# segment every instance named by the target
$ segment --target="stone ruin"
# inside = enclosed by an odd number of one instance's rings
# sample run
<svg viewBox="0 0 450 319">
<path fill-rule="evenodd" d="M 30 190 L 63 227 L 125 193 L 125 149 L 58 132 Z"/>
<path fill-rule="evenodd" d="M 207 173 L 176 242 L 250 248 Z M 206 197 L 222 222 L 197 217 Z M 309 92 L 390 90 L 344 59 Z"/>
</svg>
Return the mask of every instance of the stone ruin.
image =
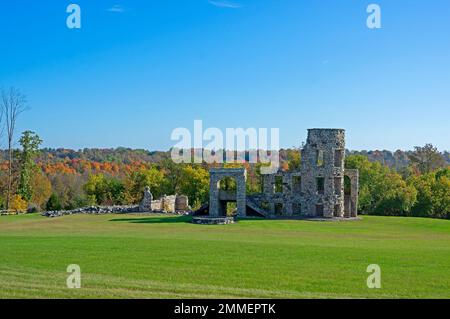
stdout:
<svg viewBox="0 0 450 319">
<path fill-rule="evenodd" d="M 357 217 L 358 196 L 359 188 L 359 170 L 345 169 L 345 129 L 309 129 L 307 140 L 301 152 L 301 166 L 298 170 L 287 172 L 279 171 L 275 174 L 263 175 L 263 186 L 262 193 L 249 195 L 246 194 L 246 169 L 210 169 L 210 202 L 195 213 L 194 223 L 211 223 L 211 218 L 216 219 L 218 224 L 226 224 L 230 222 L 230 218 L 227 214 L 227 206 L 229 202 L 236 202 L 237 206 L 236 216 L 240 217 L 255 216 L 270 218 L 292 218 L 349 219 Z M 237 189 L 233 192 L 220 190 L 220 183 L 226 176 L 236 179 Z M 201 216 L 207 214 L 206 218 Z"/>
<path fill-rule="evenodd" d="M 146 187 L 145 189 L 143 198 L 139 206 L 139 212 L 163 212 L 167 213 L 186 212 L 190 210 L 188 197 L 183 195 L 177 195 L 179 194 L 169 196 L 165 195 L 157 200 L 153 200 L 153 196 L 150 190 L 150 187 Z"/>
<path fill-rule="evenodd" d="M 148 186 L 146 187 L 145 188 L 143 198 L 139 206 L 139 211 L 142 212 L 147 212 L 152 210 L 152 206 L 153 196 L 150 190 L 150 187 Z"/>
<path fill-rule="evenodd" d="M 41 216 L 50 217 L 59 217 L 68 215 L 85 214 L 99 215 L 112 214 L 148 213 L 158 213 L 179 214 L 179 215 L 191 213 L 188 197 L 183 195 L 173 195 L 169 196 L 165 195 L 161 198 L 157 200 L 153 200 L 153 196 L 150 190 L 150 187 L 146 187 L 144 191 L 143 198 L 139 206 L 135 205 L 109 206 L 90 206 L 71 210 L 51 211 L 43 212 Z"/>
</svg>

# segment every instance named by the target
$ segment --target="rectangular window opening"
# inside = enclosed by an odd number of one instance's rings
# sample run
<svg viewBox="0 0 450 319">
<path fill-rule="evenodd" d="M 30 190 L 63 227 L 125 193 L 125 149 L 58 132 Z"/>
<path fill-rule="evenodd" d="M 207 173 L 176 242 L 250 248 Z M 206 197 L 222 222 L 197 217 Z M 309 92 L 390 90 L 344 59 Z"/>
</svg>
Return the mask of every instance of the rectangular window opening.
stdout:
<svg viewBox="0 0 450 319">
<path fill-rule="evenodd" d="M 325 179 L 323 177 L 319 177 L 318 179 L 317 177 L 317 190 L 318 194 L 324 194 L 325 184 L 324 186 Z"/>
<path fill-rule="evenodd" d="M 276 176 L 275 179 L 275 184 L 274 189 L 275 193 L 282 193 L 283 191 L 283 180 L 282 176 Z"/>
<path fill-rule="evenodd" d="M 292 179 L 292 189 L 295 194 L 301 193 L 302 189 L 301 180 L 301 176 L 293 176 Z"/>
<path fill-rule="evenodd" d="M 226 212 L 227 216 L 233 216 L 237 214 L 237 206 L 236 202 L 227 202 L 226 207 Z"/>
<path fill-rule="evenodd" d="M 317 165 L 318 167 L 322 167 L 324 164 L 324 151 L 322 150 L 317 150 Z"/>
<path fill-rule="evenodd" d="M 275 206 L 275 215 L 279 216 L 283 215 L 283 204 L 279 203 L 276 203 Z"/>
<path fill-rule="evenodd" d="M 316 207 L 316 216 L 319 217 L 323 217 L 324 213 L 324 206 L 321 204 L 317 204 Z"/>
</svg>

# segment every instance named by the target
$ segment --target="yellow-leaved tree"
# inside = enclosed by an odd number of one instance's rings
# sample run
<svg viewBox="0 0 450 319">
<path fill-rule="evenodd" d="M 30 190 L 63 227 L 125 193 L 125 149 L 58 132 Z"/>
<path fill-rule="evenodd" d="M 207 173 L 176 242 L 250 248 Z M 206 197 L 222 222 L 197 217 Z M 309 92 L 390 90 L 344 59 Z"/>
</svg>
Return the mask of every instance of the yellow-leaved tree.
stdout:
<svg viewBox="0 0 450 319">
<path fill-rule="evenodd" d="M 20 195 L 17 194 L 12 196 L 10 205 L 10 209 L 15 211 L 18 212 L 26 212 L 28 204 L 27 203 Z"/>
</svg>

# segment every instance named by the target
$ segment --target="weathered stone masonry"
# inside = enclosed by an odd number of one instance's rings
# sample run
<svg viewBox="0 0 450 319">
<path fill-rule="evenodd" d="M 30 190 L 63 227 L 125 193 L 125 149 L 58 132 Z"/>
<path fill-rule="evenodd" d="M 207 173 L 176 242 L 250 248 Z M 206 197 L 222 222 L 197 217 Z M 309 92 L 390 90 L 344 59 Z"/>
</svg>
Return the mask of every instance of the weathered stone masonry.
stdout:
<svg viewBox="0 0 450 319">
<path fill-rule="evenodd" d="M 226 203 L 230 201 L 237 201 L 237 213 L 239 217 L 246 217 L 248 212 L 261 216 L 273 218 L 280 217 L 292 217 L 345 218 L 357 217 L 358 193 L 359 189 L 358 178 L 358 170 L 349 170 L 344 168 L 345 158 L 345 129 L 309 129 L 307 140 L 301 152 L 301 166 L 298 171 L 290 172 L 280 172 L 269 175 L 263 175 L 263 188 L 262 193 L 247 196 L 245 187 L 246 175 L 245 169 L 211 169 L 210 174 L 210 194 L 209 217 L 220 217 L 226 215 Z M 220 190 L 220 181 L 226 177 L 234 177 L 237 183 L 237 192 L 233 194 Z M 347 188 L 345 182 L 347 178 Z"/>
<path fill-rule="evenodd" d="M 84 214 L 93 214 L 97 215 L 110 214 L 124 214 L 141 212 L 139 213 L 159 213 L 182 214 L 190 214 L 191 212 L 189 205 L 188 197 L 183 195 L 175 195 L 167 196 L 165 195 L 161 198 L 157 200 L 153 200 L 153 196 L 148 186 L 145 189 L 143 198 L 140 205 L 114 206 L 93 206 L 75 209 L 74 210 L 54 211 L 49 211 L 42 213 L 43 216 L 50 217 L 58 217 L 67 215 Z"/>
<path fill-rule="evenodd" d="M 245 169 L 210 169 L 210 207 L 209 209 L 211 217 L 218 217 L 226 215 L 227 206 L 227 202 L 232 201 L 236 201 L 237 205 L 237 215 L 240 217 L 246 217 L 246 179 L 247 177 Z M 237 188 L 236 194 L 232 194 L 228 192 L 220 190 L 220 181 L 227 177 L 231 177 L 236 180 Z"/>
<path fill-rule="evenodd" d="M 188 197 L 183 195 L 171 195 L 169 196 L 165 195 L 157 200 L 153 200 L 153 196 L 150 190 L 150 187 L 146 187 L 145 189 L 143 198 L 139 206 L 139 212 L 149 212 L 156 211 L 172 213 L 180 211 L 186 211 L 190 209 L 189 204 Z"/>
</svg>

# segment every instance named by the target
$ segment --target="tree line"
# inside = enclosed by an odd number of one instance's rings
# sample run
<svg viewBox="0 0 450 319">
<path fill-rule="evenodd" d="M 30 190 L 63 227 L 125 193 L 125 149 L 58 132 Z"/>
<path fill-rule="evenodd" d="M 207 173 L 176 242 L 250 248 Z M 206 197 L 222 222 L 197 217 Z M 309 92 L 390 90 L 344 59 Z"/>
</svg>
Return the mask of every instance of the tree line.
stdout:
<svg viewBox="0 0 450 319">
<path fill-rule="evenodd" d="M 45 210 L 71 209 L 94 205 L 111 205 L 136 204 L 140 202 L 144 188 L 149 185 L 155 198 L 167 194 L 187 194 L 194 209 L 209 200 L 209 168 L 220 165 L 198 164 L 176 164 L 171 161 L 169 152 L 153 152 L 123 148 L 113 149 L 87 149 L 76 151 L 65 149 L 40 149 L 43 140 L 33 131 L 24 131 L 18 140 L 20 147 L 14 148 L 16 124 L 21 114 L 28 109 L 25 96 L 16 89 L 1 90 L 0 122 L 4 128 L 2 138 L 7 146 L 6 150 L 1 151 L 0 162 L 0 208 L 8 211 L 33 212 Z M 385 151 L 361 152 L 347 152 L 345 164 L 347 168 L 357 168 L 360 172 L 360 193 L 359 210 L 366 214 L 450 218 L 450 168 L 448 160 L 448 152 L 440 153 L 431 143 L 408 152 L 398 151 L 392 155 Z M 247 193 L 256 193 L 262 190 L 262 181 L 259 164 L 226 165 L 229 166 L 245 166 L 248 172 Z M 281 170 L 286 171 L 299 169 L 301 162 L 299 149 L 285 149 L 280 152 Z M 233 181 L 224 181 L 226 188 L 233 188 Z M 395 161 L 385 161 L 392 156 Z M 402 163 L 395 166 L 391 163 Z"/>
<path fill-rule="evenodd" d="M 410 165 L 398 171 L 378 162 L 370 162 L 365 155 L 351 155 L 346 158 L 346 168 L 358 168 L 360 175 L 359 210 L 362 212 L 375 215 L 406 216 L 443 218 L 450 218 L 450 168 L 443 159 L 442 155 L 430 143 L 422 147 L 416 147 L 410 156 Z"/>
<path fill-rule="evenodd" d="M 63 148 L 45 148 L 41 149 L 37 157 L 37 161 L 48 164 L 55 164 L 68 161 L 92 163 L 100 164 L 104 163 L 119 164 L 131 164 L 137 162 L 154 163 L 158 163 L 166 159 L 170 158 L 170 151 L 150 151 L 142 149 L 134 149 L 122 147 L 116 148 L 108 148 L 104 149 L 96 148 L 86 148 L 78 150 Z M 400 170 L 407 168 L 411 163 L 410 158 L 414 151 L 409 151 L 397 150 L 393 152 L 388 150 L 365 150 L 359 151 L 351 150 L 347 150 L 346 155 L 364 155 L 372 162 L 376 161 L 393 169 Z M 287 161 L 292 149 L 280 149 L 280 162 Z M 0 150 L 0 161 L 8 161 L 8 150 Z M 446 164 L 450 166 L 450 154 L 447 150 L 441 153 Z"/>
</svg>

